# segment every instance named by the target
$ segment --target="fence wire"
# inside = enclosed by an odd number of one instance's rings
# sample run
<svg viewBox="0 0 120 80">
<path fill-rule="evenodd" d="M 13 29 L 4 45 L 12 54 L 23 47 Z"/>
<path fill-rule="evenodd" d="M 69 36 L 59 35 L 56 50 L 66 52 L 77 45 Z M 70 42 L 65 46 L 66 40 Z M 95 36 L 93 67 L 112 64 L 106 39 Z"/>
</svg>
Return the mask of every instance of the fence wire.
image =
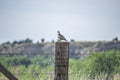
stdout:
<svg viewBox="0 0 120 80">
<path fill-rule="evenodd" d="M 35 55 L 31 54 L 32 55 L 28 54 L 30 55 L 11 55 L 1 54 L 0 57 L 0 63 L 1 63 L 11 72 L 20 80 L 54 80 L 54 61 L 55 63 L 54 59 L 55 60 L 54 54 L 39 54 Z M 88 74 L 82 73 L 80 72 L 78 68 L 78 71 L 76 72 L 69 70 L 69 80 L 102 80 L 101 78 L 97 79 L 90 79 L 88 78 L 90 74 L 86 73 Z M 81 54 L 83 55 L 79 54 L 81 55 L 76 54 L 78 55 L 72 55 L 72 57 L 74 57 L 69 59 L 72 59 L 76 60 L 78 59 L 74 59 L 75 57 L 80 56 L 84 56 L 84 57 L 78 57 L 81 59 L 83 58 L 86 56 L 89 56 L 89 54 Z M 0 74 L 0 80 L 8 80 L 1 72 Z M 69 61 L 69 65 L 72 65 L 72 62 Z M 69 69 L 72 69 L 70 68 L 74 66 L 69 66 Z M 101 76 L 105 76 L 103 75 L 101 74 Z M 75 64 L 77 64 L 76 62 Z M 119 63 L 118 65 L 120 65 Z M 75 66 L 74 68 L 76 68 Z"/>
</svg>

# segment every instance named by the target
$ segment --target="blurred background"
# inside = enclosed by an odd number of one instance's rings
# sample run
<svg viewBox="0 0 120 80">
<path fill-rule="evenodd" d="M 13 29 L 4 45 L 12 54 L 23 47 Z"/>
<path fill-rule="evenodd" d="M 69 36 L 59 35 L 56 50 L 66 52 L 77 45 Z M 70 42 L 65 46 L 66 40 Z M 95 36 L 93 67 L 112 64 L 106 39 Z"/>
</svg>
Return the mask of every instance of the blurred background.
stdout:
<svg viewBox="0 0 120 80">
<path fill-rule="evenodd" d="M 57 40 L 57 31 L 59 30 L 66 38 L 70 42 L 69 64 L 69 79 L 72 80 L 120 80 L 120 40 L 119 42 L 120 34 L 120 0 L 0 0 L 0 64 L 1 64 L 20 80 L 54 80 L 54 65 L 55 43 Z M 8 80 L 4 75 L 0 72 L 0 80 Z"/>
</svg>

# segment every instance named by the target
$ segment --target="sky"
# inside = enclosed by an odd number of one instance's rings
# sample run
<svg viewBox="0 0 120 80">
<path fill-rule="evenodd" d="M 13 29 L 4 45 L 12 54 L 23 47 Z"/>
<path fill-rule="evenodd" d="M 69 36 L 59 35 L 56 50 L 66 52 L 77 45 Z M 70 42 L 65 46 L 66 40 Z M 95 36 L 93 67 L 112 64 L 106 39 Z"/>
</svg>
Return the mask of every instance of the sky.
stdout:
<svg viewBox="0 0 120 80">
<path fill-rule="evenodd" d="M 73 39 L 76 41 L 90 41 L 107 40 L 111 40 L 115 37 L 116 37 L 120 38 L 120 0 L 0 0 L 0 43 L 8 41 L 21 40 L 28 38 L 32 39 L 34 42 L 39 41 L 43 38 L 47 41 L 57 40 L 57 31 L 59 30 L 67 39 L 68 40 Z"/>
</svg>

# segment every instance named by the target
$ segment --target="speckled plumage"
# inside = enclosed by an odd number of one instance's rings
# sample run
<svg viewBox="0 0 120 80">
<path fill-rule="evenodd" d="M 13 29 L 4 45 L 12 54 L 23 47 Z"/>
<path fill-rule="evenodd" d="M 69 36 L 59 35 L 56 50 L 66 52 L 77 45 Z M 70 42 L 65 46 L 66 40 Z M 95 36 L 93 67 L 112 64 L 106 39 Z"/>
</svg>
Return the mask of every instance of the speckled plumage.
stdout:
<svg viewBox="0 0 120 80">
<path fill-rule="evenodd" d="M 58 39 L 59 41 L 63 40 L 67 41 L 65 37 L 59 32 L 61 31 L 57 31 L 58 35 Z"/>
</svg>

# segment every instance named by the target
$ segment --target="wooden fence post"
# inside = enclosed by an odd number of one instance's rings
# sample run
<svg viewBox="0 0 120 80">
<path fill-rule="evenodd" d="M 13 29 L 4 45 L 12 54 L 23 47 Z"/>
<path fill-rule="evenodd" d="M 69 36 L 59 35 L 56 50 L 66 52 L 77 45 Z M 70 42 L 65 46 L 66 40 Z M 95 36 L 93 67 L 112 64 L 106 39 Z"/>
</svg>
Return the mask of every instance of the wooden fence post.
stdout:
<svg viewBox="0 0 120 80">
<path fill-rule="evenodd" d="M 9 80 L 19 80 L 9 71 L 0 63 L 0 72 L 4 74 Z"/>
<path fill-rule="evenodd" d="M 56 42 L 55 45 L 55 76 L 54 80 L 68 80 L 68 74 L 69 60 L 69 42 Z"/>
</svg>

